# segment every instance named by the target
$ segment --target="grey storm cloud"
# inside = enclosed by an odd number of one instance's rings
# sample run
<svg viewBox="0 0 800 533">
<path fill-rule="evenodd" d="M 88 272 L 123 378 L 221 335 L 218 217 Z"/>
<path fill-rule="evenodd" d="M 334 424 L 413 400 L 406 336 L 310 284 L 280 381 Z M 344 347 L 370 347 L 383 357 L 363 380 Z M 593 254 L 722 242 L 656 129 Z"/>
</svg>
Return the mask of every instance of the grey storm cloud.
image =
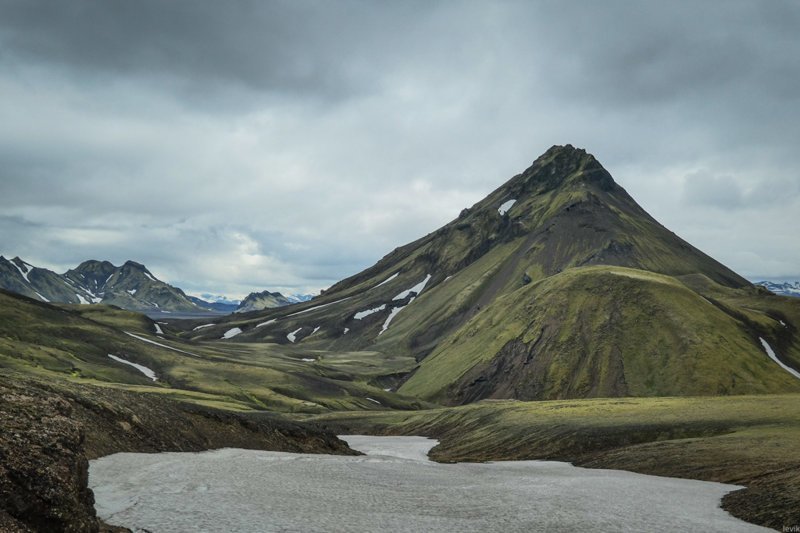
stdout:
<svg viewBox="0 0 800 533">
<path fill-rule="evenodd" d="M 800 238 L 791 224 L 800 208 L 800 166 L 795 143 L 800 137 L 800 5 L 790 1 L 562 2 L 171 1 L 5 0 L 0 5 L 0 252 L 63 271 L 86 258 L 143 261 L 157 274 L 186 289 L 242 295 L 254 289 L 318 290 L 371 264 L 393 248 L 437 228 L 521 170 L 552 144 L 572 143 L 590 150 L 645 208 L 670 229 L 748 277 L 800 277 Z"/>
</svg>

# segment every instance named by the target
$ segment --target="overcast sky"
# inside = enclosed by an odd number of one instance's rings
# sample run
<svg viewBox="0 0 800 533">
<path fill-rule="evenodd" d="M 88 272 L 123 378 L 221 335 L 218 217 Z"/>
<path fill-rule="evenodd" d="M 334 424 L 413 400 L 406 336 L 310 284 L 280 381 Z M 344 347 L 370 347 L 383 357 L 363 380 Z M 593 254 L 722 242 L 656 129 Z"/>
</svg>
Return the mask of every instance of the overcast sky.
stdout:
<svg viewBox="0 0 800 533">
<path fill-rule="evenodd" d="M 574 1 L 466 2 L 244 1 L 0 0 L 0 253 L 62 272 L 88 258 L 144 262 L 157 276 L 192 293 L 211 292 L 240 297 L 253 290 L 315 291 L 366 267 L 396 247 L 436 229 L 527 166 L 551 145 L 570 143 L 591 151 L 638 202 L 668 228 L 748 278 L 800 278 L 800 1 Z"/>
</svg>

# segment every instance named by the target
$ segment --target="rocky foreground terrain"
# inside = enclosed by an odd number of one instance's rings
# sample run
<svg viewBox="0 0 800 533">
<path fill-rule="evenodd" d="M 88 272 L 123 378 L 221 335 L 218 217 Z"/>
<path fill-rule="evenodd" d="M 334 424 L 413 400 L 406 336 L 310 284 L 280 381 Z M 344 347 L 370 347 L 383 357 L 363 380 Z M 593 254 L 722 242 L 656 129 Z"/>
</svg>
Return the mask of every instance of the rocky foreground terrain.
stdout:
<svg viewBox="0 0 800 533">
<path fill-rule="evenodd" d="M 334 435 L 266 415 L 245 415 L 180 403 L 159 396 L 64 382 L 49 382 L 0 370 L 0 477 L 0 532 L 47 531 L 120 531 L 100 522 L 95 515 L 93 492 L 88 488 L 88 460 L 117 452 L 197 451 L 225 447 L 312 453 L 356 454 Z"/>
</svg>

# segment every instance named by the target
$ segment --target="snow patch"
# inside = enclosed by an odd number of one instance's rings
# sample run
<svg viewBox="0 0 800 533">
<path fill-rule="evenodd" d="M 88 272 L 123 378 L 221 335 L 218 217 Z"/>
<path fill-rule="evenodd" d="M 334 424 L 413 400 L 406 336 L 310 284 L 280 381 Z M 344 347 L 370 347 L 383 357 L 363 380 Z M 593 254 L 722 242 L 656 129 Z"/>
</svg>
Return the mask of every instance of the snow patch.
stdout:
<svg viewBox="0 0 800 533">
<path fill-rule="evenodd" d="M 228 339 L 232 338 L 241 333 L 242 333 L 242 329 L 237 327 L 230 329 L 224 333 L 222 339 Z"/>
<path fill-rule="evenodd" d="M 200 358 L 201 356 L 197 354 L 179 349 L 163 344 L 159 343 L 132 333 L 125 331 L 126 334 L 141 341 L 161 347 L 167 349 L 177 352 Z"/>
<path fill-rule="evenodd" d="M 380 335 L 387 330 L 390 324 L 395 317 L 405 306 L 401 306 L 399 307 L 394 307 L 385 321 L 379 334 Z M 414 298 L 412 298 L 409 303 L 413 302 Z"/>
<path fill-rule="evenodd" d="M 302 361 L 307 362 L 313 362 L 317 360 L 314 358 L 302 358 Z"/>
<path fill-rule="evenodd" d="M 51 301 L 49 300 L 43 296 L 43 295 L 36 291 L 34 291 L 41 300 L 48 303 Z"/>
<path fill-rule="evenodd" d="M 320 326 L 318 326 L 314 328 L 311 335 L 312 335 L 317 332 L 320 328 Z"/>
<path fill-rule="evenodd" d="M 126 292 L 127 292 L 132 296 L 136 294 L 138 289 L 133 289 L 131 290 L 126 290 Z"/>
<path fill-rule="evenodd" d="M 276 319 L 272 319 L 265 322 L 260 323 L 255 326 L 257 328 L 271 324 L 276 322 Z"/>
<path fill-rule="evenodd" d="M 800 380 L 800 372 L 786 365 L 781 361 L 778 358 L 776 354 L 766 340 L 760 337 L 758 338 L 761 343 L 768 356 L 777 363 L 785 370 Z"/>
<path fill-rule="evenodd" d="M 155 282 L 159 281 L 155 279 L 149 272 L 145 270 L 143 273 L 147 278 L 154 282 Z"/>
<path fill-rule="evenodd" d="M 110 354 L 107 356 L 116 361 L 124 364 L 129 365 L 135 368 L 154 382 L 158 380 L 157 379 L 155 372 L 149 368 L 145 366 L 129 361 L 117 356 Z"/>
<path fill-rule="evenodd" d="M 159 335 L 164 335 L 164 333 L 158 323 L 155 323 L 154 325 L 156 334 Z"/>
<path fill-rule="evenodd" d="M 382 311 L 386 308 L 386 304 L 383 304 L 378 307 L 355 313 L 353 319 L 360 320 L 372 314 Z"/>
<path fill-rule="evenodd" d="M 786 323 L 782 320 L 779 320 L 779 322 L 782 326 L 786 328 L 788 327 Z"/>
<path fill-rule="evenodd" d="M 30 280 L 28 279 L 28 275 L 30 274 L 32 266 L 24 262 L 25 261 L 22 262 L 24 266 L 29 267 L 27 271 L 23 271 L 21 267 L 20 267 L 13 261 L 9 261 L 20 273 L 28 284 L 30 284 Z"/>
<path fill-rule="evenodd" d="M 112 272 L 112 274 L 108 276 L 108 277 L 103 284 L 105 286 L 110 280 L 113 276 L 114 275 Z"/>
<path fill-rule="evenodd" d="M 512 199 L 503 203 L 498 209 L 498 211 L 501 216 L 506 214 L 516 202 L 516 199 Z"/>
<path fill-rule="evenodd" d="M 287 315 L 287 317 L 290 317 L 306 313 L 332 305 L 338 303 L 342 302 L 351 298 L 352 297 L 347 297 L 342 299 L 316 306 L 294 313 Z"/>
<path fill-rule="evenodd" d="M 217 324 L 211 323 L 207 324 L 206 324 L 195 327 L 192 331 L 196 331 L 205 328 L 214 326 Z"/>
<path fill-rule="evenodd" d="M 381 286 L 392 281 L 393 280 L 399 275 L 399 271 L 385 280 L 379 283 L 373 287 L 373 289 Z"/>
<path fill-rule="evenodd" d="M 423 280 L 409 289 L 403 291 L 394 297 L 393 300 L 401 300 L 407 297 L 410 293 L 414 292 L 418 296 L 424 289 L 427 284 L 431 278 L 431 274 L 427 274 L 424 280 Z"/>
<path fill-rule="evenodd" d="M 76 297 L 79 299 L 79 303 L 82 304 L 90 304 L 89 300 L 88 302 L 84 297 L 83 298 L 80 294 L 76 293 Z"/>
<path fill-rule="evenodd" d="M 366 397 L 366 399 L 379 405 L 383 405 L 378 400 L 368 397 Z"/>
<path fill-rule="evenodd" d="M 343 333 L 343 335 L 346 335 L 350 330 L 350 328 L 345 327 Z"/>
<path fill-rule="evenodd" d="M 304 328 L 302 326 L 294 331 L 287 334 L 287 338 L 290 342 L 295 343 L 296 339 L 296 335 Z"/>
</svg>

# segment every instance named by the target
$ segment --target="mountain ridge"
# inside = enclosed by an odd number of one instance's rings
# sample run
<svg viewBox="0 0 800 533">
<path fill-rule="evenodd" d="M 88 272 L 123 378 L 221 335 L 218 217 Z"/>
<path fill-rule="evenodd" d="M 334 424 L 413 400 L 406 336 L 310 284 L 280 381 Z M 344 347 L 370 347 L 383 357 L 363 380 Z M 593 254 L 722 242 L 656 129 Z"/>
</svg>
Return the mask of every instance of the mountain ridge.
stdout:
<svg viewBox="0 0 800 533">
<path fill-rule="evenodd" d="M 196 340 L 216 338 L 234 326 L 239 332 L 232 342 L 298 343 L 330 350 L 369 350 L 413 356 L 419 362 L 399 391 L 447 404 L 469 402 L 485 398 L 545 399 L 607 395 L 699 394 L 704 390 L 734 393 L 795 389 L 798 385 L 767 357 L 759 339 L 770 341 L 788 364 L 800 367 L 800 343 L 780 325 L 793 325 L 798 318 L 780 309 L 763 316 L 752 310 L 771 306 L 750 282 L 669 231 L 639 206 L 590 153 L 568 145 L 552 147 L 529 166 L 439 229 L 388 253 L 372 266 L 337 283 L 310 302 L 229 319 L 187 335 Z M 651 299 L 655 327 L 665 323 L 661 344 L 651 347 L 658 363 L 652 364 L 631 348 L 624 335 L 592 335 L 595 328 L 618 330 L 635 314 L 643 323 L 653 318 L 637 312 L 637 302 L 626 291 Z M 519 350 L 502 349 L 508 342 L 519 342 L 528 352 L 543 325 L 549 328 L 541 366 L 525 364 L 515 370 L 534 380 L 524 386 L 510 377 L 508 364 Z M 576 315 L 559 295 L 577 291 L 612 295 Z M 710 376 L 692 376 L 698 365 L 675 366 L 676 357 L 688 350 Z M 715 326 L 729 332 L 735 343 L 719 344 L 710 336 Z M 578 344 L 565 344 L 573 334 L 566 324 L 586 331 Z M 724 299 L 755 299 L 745 309 L 722 303 Z M 675 314 L 696 317 L 697 322 L 672 320 Z M 548 383 L 535 384 L 534 374 L 551 376 Z M 507 320 L 511 309 L 521 317 L 516 321 Z M 570 348 L 569 356 L 556 357 L 558 350 Z M 698 339 L 695 345 L 684 345 L 683 338 Z M 542 282 L 553 289 L 538 292 Z M 540 297 L 552 305 L 538 306 Z M 525 314 L 537 308 L 539 316 Z M 617 374 L 606 369 L 619 366 Z M 705 367 L 720 365 L 716 372 Z"/>
<path fill-rule="evenodd" d="M 17 257 L 9 260 L 0 255 L 0 287 L 41 301 L 74 304 L 108 304 L 135 311 L 192 312 L 201 312 L 205 310 L 190 300 L 182 290 L 157 279 L 143 264 L 130 260 L 118 267 L 107 261 L 88 260 L 60 275 L 47 269 L 35 267 Z"/>
</svg>

